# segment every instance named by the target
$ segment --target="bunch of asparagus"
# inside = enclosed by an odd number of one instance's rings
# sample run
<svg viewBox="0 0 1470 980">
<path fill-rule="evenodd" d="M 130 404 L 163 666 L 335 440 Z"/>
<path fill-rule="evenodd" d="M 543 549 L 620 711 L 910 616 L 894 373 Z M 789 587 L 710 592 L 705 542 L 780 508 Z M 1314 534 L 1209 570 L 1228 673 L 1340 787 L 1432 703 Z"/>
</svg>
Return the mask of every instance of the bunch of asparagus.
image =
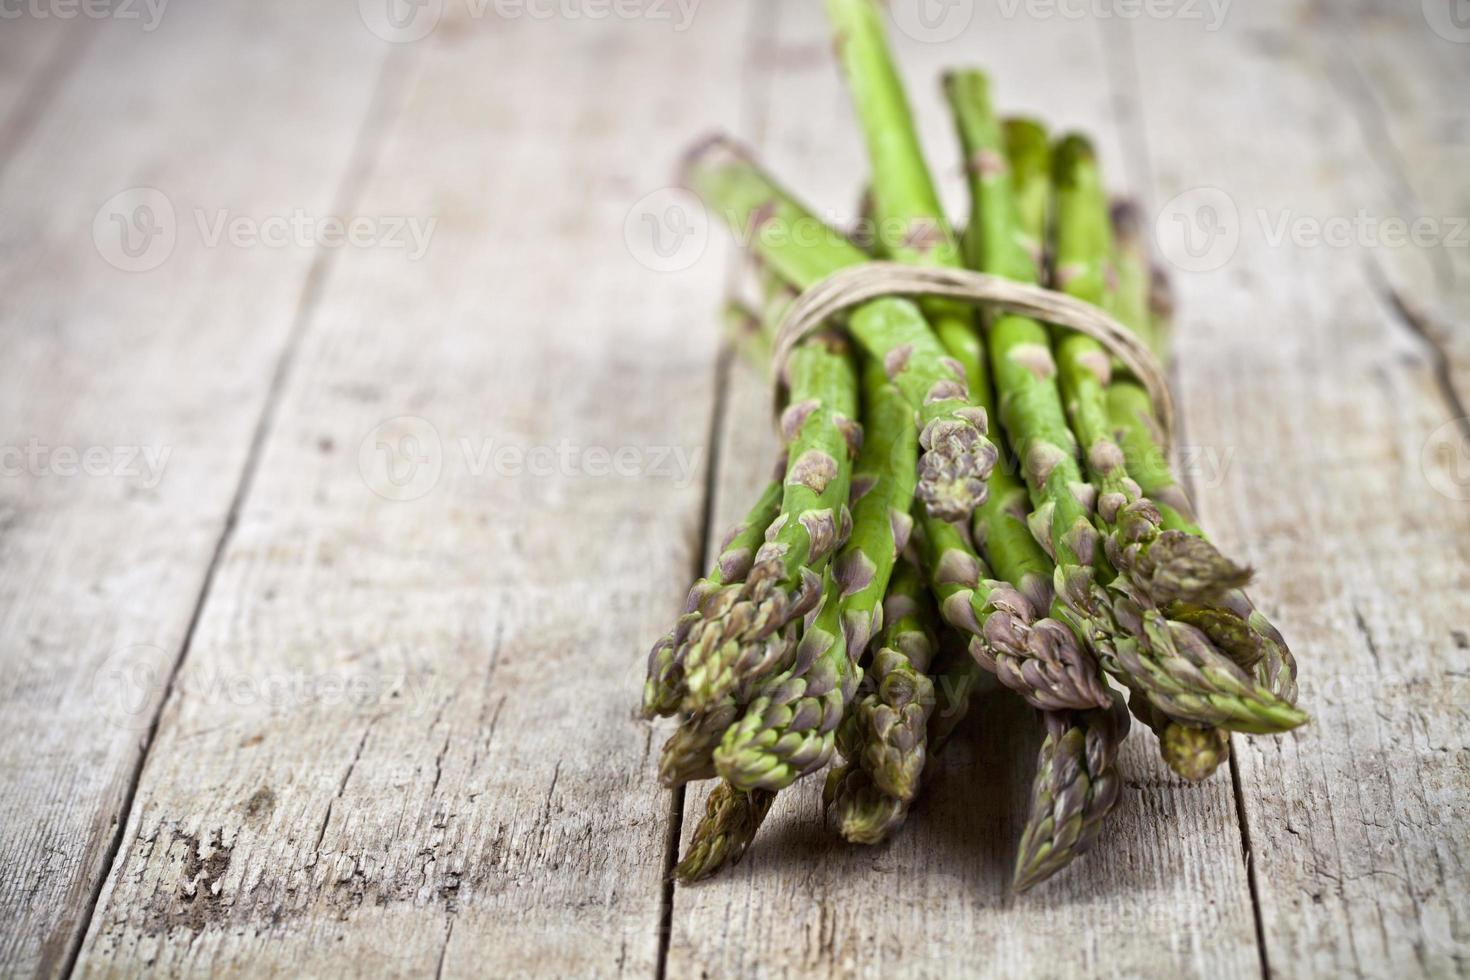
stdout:
<svg viewBox="0 0 1470 980">
<path fill-rule="evenodd" d="M 785 450 L 769 486 L 726 540 L 711 570 L 690 589 L 682 617 L 650 653 L 643 714 L 683 718 L 663 749 L 659 772 L 666 785 L 719 778 L 676 875 L 690 882 L 741 859 L 780 790 L 828 766 L 824 799 L 838 832 L 852 842 L 878 844 L 902 824 L 931 762 L 986 676 L 1036 707 L 1045 731 L 1013 878 L 1019 891 L 1045 880 L 1089 848 L 1121 793 L 1118 751 L 1134 716 L 1156 734 L 1163 761 L 1186 780 L 1204 780 L 1228 757 L 1230 732 L 1281 733 L 1307 720 L 1295 705 L 1296 663 L 1281 636 L 1243 592 L 1250 572 L 1221 554 L 1204 535 L 1170 466 L 1148 392 L 1096 340 L 1075 331 L 946 299 L 886 297 L 861 303 L 797 344 L 781 369 L 786 400 L 779 427 Z M 905 264 L 972 269 L 1062 291 L 1105 309 L 1162 354 L 1170 307 L 1131 204 L 1109 204 L 1091 146 L 1080 134 L 1053 140 L 1035 120 L 997 120 L 984 74 L 958 70 L 943 80 L 964 156 L 972 209 L 960 235 L 940 205 L 873 0 L 827 0 L 836 47 L 869 152 L 872 173 L 862 234 L 847 235 L 825 225 L 732 141 L 715 137 L 696 146 L 687 158 L 686 181 L 749 244 L 762 284 L 757 309 L 734 303 L 728 315 L 742 346 L 767 362 L 776 330 L 797 294 L 837 270 L 880 258 Z"/>
</svg>

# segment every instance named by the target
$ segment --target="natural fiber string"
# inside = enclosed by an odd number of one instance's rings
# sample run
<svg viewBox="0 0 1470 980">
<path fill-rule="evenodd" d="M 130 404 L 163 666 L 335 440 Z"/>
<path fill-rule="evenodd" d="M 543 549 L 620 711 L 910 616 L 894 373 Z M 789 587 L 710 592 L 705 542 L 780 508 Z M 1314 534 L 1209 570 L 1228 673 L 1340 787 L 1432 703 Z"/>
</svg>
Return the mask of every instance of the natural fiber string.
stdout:
<svg viewBox="0 0 1470 980">
<path fill-rule="evenodd" d="M 1060 292 L 991 275 L 966 270 L 916 267 L 881 260 L 842 268 L 804 290 L 784 315 L 774 341 L 772 378 L 780 386 L 790 354 L 798 344 L 838 313 L 867 301 L 886 296 L 940 296 L 983 304 L 1078 331 L 1100 342 L 1147 390 L 1160 423 L 1165 450 L 1173 447 L 1175 410 L 1163 369 L 1149 348 L 1133 333 L 1098 307 Z"/>
</svg>

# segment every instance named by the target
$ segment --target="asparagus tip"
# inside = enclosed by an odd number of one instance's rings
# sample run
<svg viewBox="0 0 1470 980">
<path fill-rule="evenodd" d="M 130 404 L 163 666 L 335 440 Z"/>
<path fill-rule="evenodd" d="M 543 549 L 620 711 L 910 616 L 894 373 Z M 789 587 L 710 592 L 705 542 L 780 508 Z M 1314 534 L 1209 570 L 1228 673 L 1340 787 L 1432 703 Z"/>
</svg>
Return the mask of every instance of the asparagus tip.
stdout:
<svg viewBox="0 0 1470 980">
<path fill-rule="evenodd" d="M 722 131 L 714 131 L 697 139 L 690 144 L 683 154 L 678 167 L 678 184 L 690 190 L 695 186 L 691 176 L 698 166 L 716 165 L 722 162 L 749 162 L 754 159 L 753 155 L 745 146 L 732 136 Z"/>
<path fill-rule="evenodd" d="M 696 828 L 689 850 L 674 870 L 674 878 L 685 885 L 713 876 L 724 868 L 736 864 L 741 860 L 770 809 L 776 794 L 762 790 L 742 792 L 722 782 L 712 790 L 706 804 L 706 813 Z"/>
<path fill-rule="evenodd" d="M 1046 618 L 1035 623 L 1026 638 L 1026 654 L 1044 666 L 1051 682 L 1045 694 L 1056 703 L 1043 706 L 1052 709 L 1062 707 L 1080 710 L 1095 708 L 1109 708 L 1112 704 L 1112 698 L 1101 678 L 1100 670 L 1090 650 L 1080 642 L 1070 628 L 1056 619 Z"/>
<path fill-rule="evenodd" d="M 882 843 L 906 818 L 908 803 L 882 792 L 867 771 L 858 765 L 835 768 L 829 773 L 824 795 L 840 836 L 848 842 L 872 846 Z"/>
<path fill-rule="evenodd" d="M 1135 559 L 1126 545 L 1117 556 L 1119 565 L 1134 575 L 1140 585 L 1158 602 L 1213 600 L 1234 589 L 1244 588 L 1253 575 L 1251 568 L 1236 563 L 1225 556 L 1206 539 L 1175 530 L 1165 530 Z"/>
<path fill-rule="evenodd" d="M 1160 736 L 1160 754 L 1170 769 L 1187 781 L 1198 782 L 1208 777 L 1228 759 L 1230 747 L 1228 731 L 1217 728 L 1199 728 L 1170 723 Z"/>
<path fill-rule="evenodd" d="M 1110 208 L 1110 222 L 1119 244 L 1132 246 L 1142 242 L 1144 226 L 1142 208 L 1135 198 L 1120 196 L 1112 200 Z"/>
<path fill-rule="evenodd" d="M 972 409 L 962 409 L 927 424 L 919 438 L 924 451 L 920 459 L 916 497 L 922 501 L 930 515 L 942 520 L 953 522 L 967 519 L 974 509 L 984 503 L 988 492 L 986 481 L 998 457 L 998 450 L 986 437 L 986 421 L 982 410 L 976 418 Z"/>
</svg>

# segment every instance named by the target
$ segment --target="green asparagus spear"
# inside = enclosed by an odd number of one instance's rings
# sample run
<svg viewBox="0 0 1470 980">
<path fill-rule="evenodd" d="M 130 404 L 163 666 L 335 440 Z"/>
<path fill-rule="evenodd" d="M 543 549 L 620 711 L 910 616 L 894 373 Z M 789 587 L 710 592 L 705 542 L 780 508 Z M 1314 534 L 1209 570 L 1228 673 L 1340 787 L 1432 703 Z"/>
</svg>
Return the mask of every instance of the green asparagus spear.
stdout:
<svg viewBox="0 0 1470 980">
<path fill-rule="evenodd" d="M 767 634 L 772 625 L 804 612 L 809 606 L 816 572 L 826 561 L 825 551 L 807 557 L 810 567 L 800 572 L 800 586 L 795 590 L 761 594 L 752 586 L 715 595 L 693 615 L 689 632 L 695 642 L 685 642 L 674 654 L 688 678 L 681 706 L 692 712 L 717 701 L 737 684 L 747 684 L 780 670 L 790 649 Z M 845 350 L 845 344 L 834 335 L 818 335 L 803 345 L 792 366 L 826 373 L 839 383 L 838 399 L 827 404 L 846 444 L 847 454 L 838 456 L 838 483 L 822 493 L 818 505 L 836 503 L 840 486 L 847 485 L 851 451 L 860 431 L 851 420 L 857 397 L 848 387 L 853 378 L 850 362 L 833 360 Z M 768 345 L 795 294 L 788 285 L 770 270 L 762 267 L 763 301 L 757 338 Z M 777 515 L 768 523 L 779 539 L 762 546 L 751 561 L 754 566 L 791 536 L 786 525 L 792 513 L 808 515 L 801 522 L 820 516 L 820 511 L 800 510 L 811 503 L 810 487 L 786 487 Z M 803 435 L 837 444 L 822 412 L 804 421 Z M 822 390 L 805 385 L 807 374 L 802 375 L 802 394 L 812 395 L 803 406 L 821 404 Z M 844 538 L 850 523 L 844 506 L 838 533 Z M 781 609 L 785 602 L 796 602 L 796 608 Z M 808 441 L 808 448 L 822 445 Z"/>
<path fill-rule="evenodd" d="M 919 656 L 919 644 L 907 637 L 914 625 L 905 607 L 895 607 L 894 595 L 909 595 L 907 566 L 894 564 L 906 544 L 912 523 L 906 509 L 913 501 L 913 471 L 917 450 L 910 408 L 877 364 L 870 360 L 864 372 L 866 438 L 858 463 L 858 479 L 854 479 L 853 533 L 832 571 L 841 586 L 842 619 L 849 655 L 860 656 L 872 630 L 889 620 L 885 644 L 872 658 L 876 690 L 850 709 L 835 738 L 851 765 L 863 750 L 863 761 L 881 781 L 872 792 L 840 795 L 835 806 L 839 826 L 850 839 L 878 840 L 903 817 L 903 809 L 872 799 L 899 787 L 906 776 L 901 749 L 914 753 L 905 735 L 912 711 L 928 712 L 927 680 L 921 672 L 928 661 L 904 669 L 906 655 Z M 900 759 L 883 764 L 872 755 L 884 748 L 897 749 Z M 841 784 L 856 790 L 856 778 Z M 924 764 L 919 743 L 919 768 Z"/>
<path fill-rule="evenodd" d="M 970 637 L 969 650 L 979 664 L 996 675 L 1001 682 L 1041 709 L 1088 708 L 1110 703 L 1095 663 L 1064 624 L 1049 619 L 1036 622 L 1035 612 L 1018 589 L 993 577 L 958 528 L 920 513 L 915 534 L 923 564 L 945 622 Z"/>
<path fill-rule="evenodd" d="M 1189 607 L 1177 602 L 1167 609 L 1170 616 L 1201 628 L 1213 642 L 1243 669 L 1255 670 L 1258 680 L 1285 701 L 1296 702 L 1296 662 L 1280 633 L 1240 589 L 1227 592 L 1213 607 Z M 1108 413 L 1124 451 L 1127 468 L 1146 494 L 1158 504 L 1165 528 L 1204 538 L 1187 495 L 1169 467 L 1149 397 L 1142 387 L 1127 376 L 1116 379 L 1108 388 Z M 1158 354 L 1161 350 L 1171 314 L 1166 280 L 1160 272 L 1151 273 L 1137 209 L 1125 202 L 1113 208 L 1120 321 L 1147 336 Z"/>
<path fill-rule="evenodd" d="M 889 53 L 881 17 L 872 0 L 826 0 L 838 56 L 866 142 L 873 173 L 871 189 L 874 219 L 889 241 L 883 250 L 899 262 L 957 268 L 961 266 L 958 243 L 945 217 L 919 143 L 902 82 Z"/>
<path fill-rule="evenodd" d="M 822 333 L 803 344 L 793 353 L 791 371 L 793 404 L 784 417 L 788 441 L 788 462 L 777 514 L 766 523 L 765 542 L 751 558 L 749 533 L 739 537 L 741 565 L 749 569 L 741 581 L 692 594 L 693 608 L 674 635 L 671 675 L 682 681 L 680 706 L 689 716 L 664 747 L 660 768 L 663 781 L 671 785 L 715 775 L 714 752 L 767 676 L 787 668 L 796 652 L 796 622 L 820 594 L 819 569 L 850 525 L 846 507 L 856 407 L 853 367 L 840 337 Z M 766 320 L 779 319 L 781 303 L 790 301 L 775 288 L 767 289 Z M 771 584 L 777 575 L 794 566 L 796 587 L 788 591 Z M 668 638 L 653 651 L 661 663 L 670 658 Z M 780 570 L 760 579 L 763 562 Z M 792 426 L 792 407 L 806 414 Z M 834 506 L 840 507 L 840 525 L 831 521 Z"/>
<path fill-rule="evenodd" d="M 880 790 L 869 771 L 859 764 L 846 763 L 829 769 L 824 785 L 824 805 L 832 816 L 839 833 L 847 842 L 874 845 L 883 841 L 905 821 L 910 803 Z"/>
<path fill-rule="evenodd" d="M 712 778 L 715 774 L 714 753 L 726 731 L 740 716 L 741 704 L 734 696 L 726 696 L 720 702 L 688 715 L 663 746 L 660 759 L 660 780 L 665 786 L 673 787 L 692 781 Z"/>
<path fill-rule="evenodd" d="M 1078 465 L 1076 442 L 1065 418 L 1048 331 L 1032 318 L 1000 314 L 992 319 L 987 338 L 999 415 L 1029 489 L 1032 509 L 1026 520 L 1033 535 L 1054 564 L 1053 580 L 1063 604 L 1054 608 L 1078 627 L 1088 643 L 1111 642 L 1116 627 L 1108 613 L 1108 599 L 1097 585 L 1098 571 L 1108 574 L 1091 517 L 1094 493 Z M 1049 169 L 1045 137 L 1033 123 L 1015 123 L 1002 130 L 991 113 L 985 79 L 978 72 L 951 73 L 946 84 L 972 180 L 973 214 L 967 244 L 979 268 L 1029 282 L 1037 282 L 1045 220 Z M 986 536 L 987 551 L 998 559 L 1003 552 L 991 547 L 992 523 Z M 1016 498 L 1011 514 L 1019 512 L 1021 502 Z"/>
<path fill-rule="evenodd" d="M 1057 349 L 1062 388 L 1073 429 L 1081 441 L 1088 468 L 1098 492 L 1096 513 L 1107 530 L 1108 559 L 1150 598 L 1161 605 L 1176 600 L 1199 603 L 1244 584 L 1250 571 L 1229 561 L 1203 538 L 1163 529 L 1158 508 L 1127 473 L 1123 451 L 1113 437 L 1105 393 L 1111 374 L 1111 358 L 1098 341 L 1077 332 L 1061 331 Z M 1091 146 L 1084 138 L 1073 134 L 1060 142 L 1055 159 L 1057 210 L 1055 287 L 1094 305 L 1112 307 L 1115 291 L 1110 280 L 1111 228 L 1099 172 Z"/>
<path fill-rule="evenodd" d="M 782 493 L 779 475 L 768 486 L 742 522 L 728 532 L 714 566 L 708 574 L 693 585 L 686 600 L 684 611 L 674 629 L 656 643 L 649 655 L 648 678 L 645 683 L 642 709 L 645 717 L 675 714 L 685 694 L 684 666 L 678 656 L 691 628 L 701 618 L 698 611 L 705 600 L 722 588 L 743 582 L 768 528 L 779 513 Z"/>
<path fill-rule="evenodd" d="M 838 731 L 838 747 L 846 762 L 829 772 L 823 796 L 843 838 L 856 843 L 877 844 L 901 824 L 918 790 L 927 757 L 927 726 L 934 704 L 934 687 L 926 673 L 936 648 L 930 625 L 932 618 L 922 577 L 910 563 L 904 561 L 896 568 L 885 603 L 886 634 L 868 670 L 873 689 L 856 703 Z"/>
<path fill-rule="evenodd" d="M 706 812 L 695 829 L 688 852 L 674 870 L 675 877 L 681 882 L 687 884 L 707 878 L 740 861 L 770 809 L 776 794 L 759 788 L 745 793 L 722 781 L 711 792 L 706 803 Z"/>
<path fill-rule="evenodd" d="M 945 77 L 945 86 L 965 152 L 973 206 L 967 238 L 967 261 L 992 273 L 1034 282 L 1039 249 L 1021 222 L 1000 129 L 989 108 L 987 82 L 980 72 L 953 72 Z M 973 534 L 977 547 L 1002 579 L 1019 588 L 1037 613 L 1052 607 L 1053 563 L 1028 527 L 1028 492 L 1007 466 L 997 466 L 991 475 L 989 500 L 974 515 Z M 1036 662 L 1023 668 L 1034 680 L 1024 684 L 1018 672 L 1002 673 L 1001 679 L 1024 694 L 1044 686 L 1033 683 L 1045 676 L 1070 678 L 1063 687 L 1078 695 L 1075 701 L 1040 700 L 1028 694 L 1037 706 L 1084 708 L 1108 703 L 1093 659 L 1062 622 L 1040 620 L 1028 638 Z M 986 372 L 976 350 L 952 349 L 951 354 L 971 371 Z M 1017 318 L 999 325 L 1002 337 L 1017 329 L 1030 330 L 1040 342 L 1046 339 L 1038 326 Z M 1022 147 L 1040 146 L 1041 160 L 1030 159 L 1031 171 L 1044 174 L 1045 138 L 1020 140 Z M 1047 400 L 1034 394 L 1030 400 L 1044 409 Z M 1054 426 L 1057 436 L 1067 436 L 1065 424 Z M 1053 391 L 1051 401 L 1054 419 L 1059 407 Z M 1045 196 L 1032 193 L 1029 197 L 1044 204 Z M 1012 659 L 1009 665 L 1017 669 L 1024 662 Z"/>
<path fill-rule="evenodd" d="M 963 250 L 967 267 L 1024 281 L 1035 281 L 1032 255 L 1014 207 L 1016 197 L 1002 188 L 999 196 L 993 193 L 994 181 L 1009 170 L 989 108 L 986 78 L 980 72 L 951 72 L 943 80 L 966 154 L 965 166 L 971 191 L 971 210 Z M 1001 578 L 1019 588 L 1037 612 L 1051 608 L 1053 564 L 1026 524 L 1031 505 L 1026 488 L 1018 475 L 1019 463 L 1011 453 L 991 473 L 987 498 L 973 518 L 972 533 L 977 548 Z M 968 372 L 985 378 L 985 384 L 971 387 L 985 395 L 980 403 L 992 420 L 999 418 L 983 347 L 977 343 L 946 347 Z"/>
<path fill-rule="evenodd" d="M 864 736 L 860 760 L 883 792 L 904 800 L 914 799 L 925 761 L 926 725 L 934 703 L 933 685 L 927 675 L 937 647 L 933 631 L 934 615 L 921 573 L 910 563 L 903 561 L 895 572 L 884 605 L 887 622 L 884 642 L 874 655 L 870 669 L 873 691 L 857 704 L 857 715 Z"/>
<path fill-rule="evenodd" d="M 970 191 L 970 214 L 965 237 L 965 258 L 969 267 L 1022 282 L 1037 283 L 1040 264 L 1040 243 L 1033 235 L 1033 226 L 1023 218 L 1007 155 L 1006 136 L 991 109 L 988 79 L 980 70 L 951 71 L 944 76 L 944 86 L 964 155 L 964 164 Z M 1033 124 L 1011 123 L 1019 142 L 1014 152 L 1028 154 L 1023 164 L 1029 168 L 1044 168 L 1049 164 L 1045 133 Z M 1044 179 L 1026 182 L 1032 193 L 1026 202 L 1036 229 L 1044 226 L 1046 199 Z"/>
<path fill-rule="evenodd" d="M 680 655 L 685 674 L 686 692 L 681 707 L 693 712 L 717 701 L 743 677 L 766 674 L 779 660 L 783 648 L 770 640 L 787 622 L 811 609 L 819 595 L 821 569 L 847 538 L 852 523 L 847 508 L 852 460 L 862 433 L 854 419 L 857 412 L 856 377 L 843 339 L 834 333 L 816 334 L 793 351 L 790 368 L 792 402 L 782 414 L 781 428 L 789 451 L 780 512 L 772 522 L 742 586 L 722 589 L 703 602 Z"/>
<path fill-rule="evenodd" d="M 869 359 L 864 366 L 865 440 L 856 465 L 852 488 L 853 531 L 832 568 L 841 590 L 843 624 L 849 655 L 860 660 L 874 631 L 882 628 L 883 600 L 898 556 L 906 546 L 913 521 L 909 514 L 914 495 L 917 443 L 911 412 L 898 389 L 887 378 L 879 365 Z"/>
<path fill-rule="evenodd" d="M 969 403 L 964 372 L 950 360 L 918 308 L 909 300 L 886 298 L 863 303 L 852 310 L 848 318 L 849 331 L 869 355 L 880 362 L 916 414 L 921 448 L 916 494 L 932 512 L 956 519 L 964 518 L 985 495 L 985 482 L 997 453 L 986 437 L 985 413 Z M 695 147 L 686 163 L 686 179 L 711 209 L 747 240 L 748 246 L 792 285 L 803 290 L 836 270 L 868 261 L 868 255 L 821 222 L 761 172 L 747 153 L 718 137 Z"/>
<path fill-rule="evenodd" d="M 890 55 L 878 9 L 871 0 L 828 0 L 827 6 L 839 58 L 867 145 L 873 176 L 870 192 L 876 226 L 882 233 L 875 237 L 874 251 L 899 263 L 947 268 L 963 268 L 960 247 L 940 203 L 917 136 L 901 80 Z M 928 296 L 920 301 L 921 308 L 946 348 L 977 344 L 973 329 L 974 312 L 964 302 Z M 985 500 L 983 492 L 963 507 L 936 509 L 923 491 L 919 496 L 937 517 L 956 521 L 960 510 L 971 511 Z M 988 394 L 977 389 L 984 376 L 967 375 L 970 401 L 982 407 Z"/>
<path fill-rule="evenodd" d="M 1170 472 L 1153 419 L 1150 398 L 1140 384 L 1125 375 L 1114 374 L 1107 388 L 1108 416 L 1124 456 L 1127 471 L 1159 509 L 1164 527 L 1183 530 L 1178 521 L 1179 508 L 1188 509 L 1187 499 Z M 1158 357 L 1163 357 L 1162 340 L 1153 311 L 1154 283 L 1136 209 L 1125 201 L 1112 207 L 1113 249 L 1113 277 L 1112 306 L 1115 317 L 1145 340 Z M 1229 733 L 1221 728 L 1184 725 L 1162 712 L 1137 688 L 1129 697 L 1129 709 L 1157 735 L 1160 755 L 1172 771 L 1189 781 L 1203 781 L 1229 758 Z M 1168 616 L 1202 628 L 1213 642 L 1245 670 L 1253 666 L 1254 651 L 1248 630 L 1225 623 L 1226 630 L 1210 630 L 1204 620 L 1220 615 L 1204 607 L 1191 617 L 1176 603 L 1169 605 Z"/>
<path fill-rule="evenodd" d="M 1104 667 L 1129 686 L 1142 688 L 1153 703 L 1176 721 L 1198 727 L 1220 727 L 1255 733 L 1280 732 L 1301 724 L 1306 717 L 1251 677 L 1211 643 L 1206 635 L 1190 623 L 1168 619 L 1156 603 L 1217 594 L 1239 584 L 1239 574 L 1201 539 L 1178 532 L 1145 533 L 1138 529 L 1152 525 L 1157 509 L 1126 472 L 1124 454 L 1112 437 L 1103 390 L 1108 362 L 1104 356 L 1083 363 L 1090 351 L 1064 334 L 1063 377 L 1076 427 L 1089 443 L 1089 465 L 1103 486 L 1098 515 L 1115 528 L 1108 554 L 1126 570 L 1107 585 L 1107 603 L 1095 603 L 1094 610 L 1109 613 L 1114 627 L 1096 643 Z M 1071 136 L 1060 145 L 1055 162 L 1058 187 L 1056 233 L 1060 285 L 1083 299 L 1102 298 L 1105 288 L 1104 263 L 1094 258 L 1109 251 L 1110 234 L 1095 161 L 1085 140 Z M 1083 599 L 1098 592 L 1081 578 L 1058 587 L 1070 599 Z M 1105 618 L 1097 614 L 1088 625 L 1094 626 Z M 1151 541 L 1146 550 L 1133 547 Z"/>
<path fill-rule="evenodd" d="M 1010 118 L 1001 122 L 1001 140 L 1008 172 L 1012 203 L 1004 206 L 1013 209 L 1018 223 L 1016 234 L 1029 261 L 1024 282 L 1039 283 L 1049 263 L 1046 234 L 1051 212 L 1051 147 L 1046 129 L 1039 121 L 1025 118 Z M 987 107 L 984 117 L 990 116 L 987 100 L 976 104 Z M 994 137 L 985 137 L 987 146 Z"/>
<path fill-rule="evenodd" d="M 1135 689 L 1130 694 L 1128 704 L 1133 715 L 1149 727 L 1158 738 L 1160 755 L 1170 769 L 1187 781 L 1198 782 L 1209 776 L 1229 758 L 1229 732 L 1217 727 L 1196 727 L 1176 722 L 1155 706 L 1141 690 Z"/>
<path fill-rule="evenodd" d="M 740 718 L 726 730 L 714 755 L 715 770 L 736 789 L 748 791 L 755 789 L 779 790 L 828 763 L 834 748 L 834 732 L 852 700 L 862 672 L 849 656 L 843 637 L 839 588 L 830 572 L 826 575 L 819 611 L 800 639 L 792 666 L 760 684 Z"/>
<path fill-rule="evenodd" d="M 1130 727 L 1128 711 L 1117 697 L 1108 707 L 1084 712 L 1045 712 L 1046 735 L 1039 752 L 1038 770 L 1034 779 L 1030 812 L 1020 840 L 1012 887 L 1023 892 L 1052 876 L 1092 846 L 1104 818 L 1119 799 L 1123 779 L 1117 768 L 1117 753 Z"/>
</svg>

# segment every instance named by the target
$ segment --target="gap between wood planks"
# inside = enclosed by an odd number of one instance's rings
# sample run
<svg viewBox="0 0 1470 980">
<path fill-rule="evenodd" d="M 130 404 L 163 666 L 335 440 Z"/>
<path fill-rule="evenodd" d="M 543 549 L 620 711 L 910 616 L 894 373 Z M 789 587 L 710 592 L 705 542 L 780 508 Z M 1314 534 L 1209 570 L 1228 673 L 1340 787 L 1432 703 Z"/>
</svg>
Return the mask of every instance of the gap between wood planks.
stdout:
<svg viewBox="0 0 1470 980">
<path fill-rule="evenodd" d="M 1155 213 L 1153 165 L 1142 115 L 1141 83 L 1131 22 L 1125 19 L 1099 21 L 1103 52 L 1128 171 L 1127 185 L 1134 197 L 1141 198 L 1145 213 Z M 1231 783 L 1231 801 L 1239 833 L 1243 863 L 1245 867 L 1259 967 L 1263 980 L 1268 980 L 1271 974 L 1258 878 L 1235 743 L 1236 737 L 1232 735 L 1227 768 Z M 1176 416 L 1176 445 L 1188 445 L 1188 420 L 1184 407 L 1179 405 Z M 1198 498 L 1195 476 L 1186 469 L 1180 479 L 1190 501 Z M 1171 363 L 1167 367 L 1171 388 L 1179 389 L 1177 373 Z"/>
<path fill-rule="evenodd" d="M 196 629 L 222 559 L 250 493 L 265 445 L 274 427 L 279 401 L 302 341 L 312 321 L 320 297 L 340 250 L 318 248 L 309 266 L 287 340 L 279 356 L 249 446 L 239 480 L 203 578 L 180 647 L 167 676 L 162 695 L 142 740 L 142 747 L 117 816 L 115 832 L 106 850 L 102 874 L 98 875 L 66 955 L 60 977 L 69 978 L 73 974 L 106 882 L 111 878 L 163 712 L 172 699 L 177 678 L 190 650 Z M 333 214 L 351 214 L 375 165 L 382 136 L 396 116 L 401 103 L 391 95 L 397 91 L 401 100 L 403 87 L 394 84 L 405 69 L 406 46 L 395 46 L 383 60 L 370 102 L 332 202 Z"/>
<path fill-rule="evenodd" d="M 1333 19 L 1333 31 L 1312 33 L 1311 45 L 1296 54 L 1335 83 L 1321 86 L 1323 101 L 1341 113 L 1357 131 L 1369 162 L 1363 175 L 1374 199 L 1385 196 L 1404 214 L 1433 215 L 1447 203 L 1435 195 L 1434 172 L 1415 167 L 1412 136 L 1402 141 L 1384 102 L 1391 99 L 1381 80 L 1371 77 L 1354 42 L 1362 35 L 1351 35 L 1352 24 Z M 1451 255 L 1442 245 L 1427 252 L 1434 280 L 1427 288 L 1428 303 L 1416 302 L 1417 294 L 1385 252 L 1371 252 L 1360 261 L 1369 294 L 1379 303 L 1392 331 L 1396 328 L 1409 334 L 1430 362 L 1432 396 L 1450 413 L 1463 446 L 1470 444 L 1470 422 L 1462 395 L 1464 362 L 1453 331 L 1466 328 L 1463 307 L 1434 301 L 1451 294 L 1464 275 L 1458 275 Z M 1251 821 L 1244 793 L 1244 778 L 1238 753 L 1231 752 L 1230 769 L 1255 920 L 1262 973 L 1272 975 L 1263 900 L 1273 896 L 1271 879 L 1261 880 L 1252 846 Z M 1122 46 L 1107 45 L 1110 70 L 1126 75 L 1141 99 L 1134 49 L 1127 42 L 1134 31 L 1128 24 L 1117 26 Z M 1136 134 L 1138 149 L 1147 159 L 1146 133 Z M 1362 636 L 1376 659 L 1373 640 L 1364 627 Z M 1407 897 L 1418 911 L 1421 898 L 1410 889 Z M 1422 938 L 1414 944 L 1424 968 Z M 1132 138 L 1139 127 L 1130 124 L 1122 129 Z M 1270 836 L 1263 839 L 1270 868 Z M 1134 185 L 1153 190 L 1151 179 Z M 1297 966 L 1289 958 L 1282 967 L 1289 971 Z M 1186 486 L 1193 496 L 1193 482 L 1186 473 Z"/>
<path fill-rule="evenodd" d="M 715 530 L 716 496 L 723 459 L 723 433 L 729 398 L 730 371 L 736 358 L 732 345 L 727 341 L 722 343 L 715 366 L 714 403 L 709 424 L 707 442 L 710 448 L 703 486 L 704 495 L 699 527 L 699 541 L 695 567 L 690 570 L 690 579 L 703 575 L 712 557 L 711 535 Z M 776 9 L 774 2 L 751 3 L 747 27 L 748 38 L 739 83 L 742 94 L 740 112 L 741 129 L 752 134 L 752 144 L 759 146 L 763 135 L 770 76 L 759 71 L 759 54 L 773 41 Z M 687 786 L 681 785 L 671 791 L 664 857 L 655 966 L 655 980 L 665 980 L 672 933 L 675 890 L 674 868 L 678 863 L 687 796 Z M 747 256 L 737 250 L 732 256 L 727 274 L 726 297 L 734 294 Z"/>
<path fill-rule="evenodd" d="M 1445 324 L 1435 322 L 1394 287 L 1377 262 L 1365 262 L 1365 272 L 1385 306 L 1392 310 L 1402 327 L 1418 338 L 1423 343 L 1434 366 L 1434 373 L 1440 395 L 1456 419 L 1463 438 L 1470 448 L 1470 413 L 1455 384 L 1450 355 L 1438 338 L 1446 332 L 1458 328 L 1465 330 L 1469 325 Z"/>
</svg>

